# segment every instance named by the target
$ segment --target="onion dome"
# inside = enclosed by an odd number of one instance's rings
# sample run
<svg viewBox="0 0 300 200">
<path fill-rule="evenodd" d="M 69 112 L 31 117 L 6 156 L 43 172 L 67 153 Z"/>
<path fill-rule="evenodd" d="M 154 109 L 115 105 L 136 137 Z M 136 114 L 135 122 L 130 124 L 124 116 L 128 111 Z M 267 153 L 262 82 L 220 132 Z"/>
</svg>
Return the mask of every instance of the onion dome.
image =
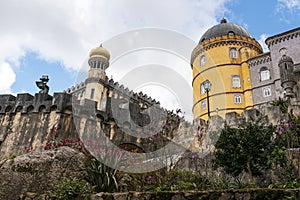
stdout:
<svg viewBox="0 0 300 200">
<path fill-rule="evenodd" d="M 102 48 L 102 43 L 99 47 L 93 48 L 90 52 L 90 57 L 96 56 L 100 56 L 105 57 L 108 61 L 110 58 L 110 54 L 108 50 L 103 47 Z"/>
</svg>

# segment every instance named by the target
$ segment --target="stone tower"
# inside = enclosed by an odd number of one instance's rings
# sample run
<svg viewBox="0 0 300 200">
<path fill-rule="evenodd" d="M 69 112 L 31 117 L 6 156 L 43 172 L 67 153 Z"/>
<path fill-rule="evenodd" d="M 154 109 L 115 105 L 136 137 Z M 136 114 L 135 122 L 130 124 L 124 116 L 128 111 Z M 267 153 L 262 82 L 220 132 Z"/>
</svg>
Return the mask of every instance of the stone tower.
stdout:
<svg viewBox="0 0 300 200">
<path fill-rule="evenodd" d="M 285 92 L 285 97 L 290 98 L 295 97 L 295 93 L 294 93 L 293 89 L 296 84 L 295 78 L 294 75 L 294 64 L 292 58 L 284 54 L 279 61 L 278 67 L 279 67 L 281 83 L 281 85 Z"/>
<path fill-rule="evenodd" d="M 106 92 L 107 88 L 105 88 L 104 84 L 106 80 L 106 73 L 105 71 L 109 66 L 110 53 L 101 45 L 100 46 L 95 48 L 90 51 L 90 57 L 88 61 L 90 68 L 88 73 L 88 77 L 85 81 L 86 89 L 85 94 L 85 98 L 88 99 L 93 100 L 97 102 L 97 109 L 101 110 L 101 105 L 103 100 L 106 96 Z"/>
<path fill-rule="evenodd" d="M 227 20 L 223 18 L 220 23 L 207 30 L 201 38 L 198 44 L 193 51 L 191 57 L 191 64 L 193 72 L 193 82 L 192 82 L 194 97 L 193 113 L 195 119 L 200 118 L 207 120 L 209 110 L 211 115 L 217 114 L 223 117 L 229 112 L 234 112 L 241 113 L 245 110 L 251 108 L 253 105 L 249 66 L 248 68 L 247 60 L 262 53 L 262 47 L 250 34 L 247 30 L 240 26 L 232 23 L 227 23 Z M 205 80 L 209 80 L 211 84 L 211 88 L 208 94 L 209 99 L 205 90 Z"/>
</svg>

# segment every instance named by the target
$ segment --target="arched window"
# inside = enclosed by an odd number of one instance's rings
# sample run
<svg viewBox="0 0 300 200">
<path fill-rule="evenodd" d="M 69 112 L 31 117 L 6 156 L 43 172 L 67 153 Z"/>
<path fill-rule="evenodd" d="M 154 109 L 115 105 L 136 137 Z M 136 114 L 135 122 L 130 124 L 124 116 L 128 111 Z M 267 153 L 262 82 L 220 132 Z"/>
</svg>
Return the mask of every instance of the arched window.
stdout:
<svg viewBox="0 0 300 200">
<path fill-rule="evenodd" d="M 229 31 L 228 34 L 228 36 L 234 36 L 236 34 L 232 31 Z"/>
<path fill-rule="evenodd" d="M 263 96 L 265 97 L 267 97 L 271 96 L 271 88 L 270 87 L 267 87 L 263 88 Z"/>
<path fill-rule="evenodd" d="M 270 78 L 270 72 L 268 68 L 266 67 L 262 67 L 260 70 L 260 80 L 262 81 L 271 79 Z"/>
<path fill-rule="evenodd" d="M 93 88 L 92 87 L 90 95 L 90 99 L 94 99 L 95 89 Z"/>
<path fill-rule="evenodd" d="M 205 93 L 204 84 L 202 82 L 200 85 L 200 95 L 203 95 Z"/>
<path fill-rule="evenodd" d="M 232 75 L 232 87 L 235 88 L 241 88 L 241 83 L 240 76 L 238 75 Z"/>
<path fill-rule="evenodd" d="M 206 100 L 203 100 L 201 103 L 201 108 L 202 110 L 206 110 Z"/>
<path fill-rule="evenodd" d="M 233 47 L 232 46 L 229 50 L 230 58 L 238 58 L 238 52 L 237 48 Z"/>
<path fill-rule="evenodd" d="M 206 61 L 206 56 L 204 55 L 203 54 L 200 58 L 200 66 L 201 66 L 205 65 Z"/>
</svg>

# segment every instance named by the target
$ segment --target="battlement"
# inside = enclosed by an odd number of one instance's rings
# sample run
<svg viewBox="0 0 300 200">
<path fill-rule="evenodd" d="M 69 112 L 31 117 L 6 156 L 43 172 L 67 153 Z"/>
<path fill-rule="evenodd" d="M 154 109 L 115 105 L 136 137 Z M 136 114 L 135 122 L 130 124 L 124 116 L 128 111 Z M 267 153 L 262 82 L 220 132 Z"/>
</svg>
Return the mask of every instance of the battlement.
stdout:
<svg viewBox="0 0 300 200">
<path fill-rule="evenodd" d="M 270 37 L 266 39 L 265 43 L 267 44 L 269 48 L 273 45 L 279 43 L 284 42 L 284 41 L 296 38 L 300 36 L 300 28 L 296 28 L 291 30 L 275 35 Z"/>
<path fill-rule="evenodd" d="M 161 103 L 150 97 L 142 92 L 137 93 L 127 87 L 126 87 L 118 82 L 114 81 L 112 78 L 110 79 L 106 76 L 105 80 L 103 81 L 99 79 L 100 80 L 93 80 L 96 81 L 102 82 L 103 85 L 114 93 L 117 93 L 122 96 L 137 102 L 141 102 L 146 105 L 149 106 L 157 104 L 159 105 Z M 77 93 L 85 90 L 86 86 L 86 83 L 82 82 L 65 90 L 63 91 L 69 94 Z"/>
<path fill-rule="evenodd" d="M 12 95 L 0 95 L 0 114 L 4 114 L 8 112 L 12 113 L 21 112 L 22 114 L 26 113 L 35 112 L 49 112 L 52 110 L 56 109 L 56 112 L 64 112 L 65 107 L 71 106 L 71 95 L 66 93 L 56 93 L 55 92 L 53 96 L 43 93 L 36 93 L 33 97 L 31 94 L 25 93 L 21 93 L 23 94 L 17 94 L 17 97 L 16 97 Z"/>
<path fill-rule="evenodd" d="M 287 119 L 287 113 L 283 113 L 280 109 L 279 106 L 267 106 L 259 110 L 257 109 L 253 109 L 245 110 L 242 114 L 238 114 L 235 112 L 226 113 L 224 121 L 225 121 L 227 125 L 232 126 L 237 126 L 246 122 L 254 121 L 258 119 L 262 119 L 268 124 L 278 125 L 279 124 L 281 120 Z M 288 111 L 293 113 L 296 116 L 300 116 L 300 106 L 298 105 L 293 105 L 288 107 Z"/>
<path fill-rule="evenodd" d="M 82 90 L 84 90 L 86 86 L 84 82 L 81 82 L 77 84 L 76 85 L 66 89 L 67 90 L 65 90 L 62 92 L 71 93 L 76 92 Z"/>
<path fill-rule="evenodd" d="M 268 53 L 265 53 L 255 57 L 249 59 L 248 62 L 249 67 L 253 67 L 260 64 L 269 63 L 272 61 L 271 58 L 270 52 L 266 52 Z"/>
<path fill-rule="evenodd" d="M 124 85 L 120 84 L 118 83 L 120 82 L 116 82 L 112 79 L 108 79 L 108 77 L 106 77 L 106 81 L 105 83 L 107 87 L 116 91 L 125 96 L 129 97 L 134 100 L 137 101 L 145 103 L 149 105 L 160 104 L 159 101 L 154 100 L 156 99 L 153 99 L 142 92 L 136 93 L 132 91 L 134 90 L 129 90 L 127 86 L 125 89 Z"/>
</svg>

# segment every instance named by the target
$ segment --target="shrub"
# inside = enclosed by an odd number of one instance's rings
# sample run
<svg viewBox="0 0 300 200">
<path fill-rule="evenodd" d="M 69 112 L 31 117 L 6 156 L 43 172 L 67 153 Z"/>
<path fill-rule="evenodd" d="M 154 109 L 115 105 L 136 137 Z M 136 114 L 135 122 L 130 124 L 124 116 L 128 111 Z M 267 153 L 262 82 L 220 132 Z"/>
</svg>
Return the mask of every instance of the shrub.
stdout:
<svg viewBox="0 0 300 200">
<path fill-rule="evenodd" d="M 89 199 L 88 197 L 84 197 L 84 195 L 88 195 L 93 193 L 93 189 L 90 185 L 90 184 L 84 181 L 76 179 L 77 178 L 71 179 L 64 178 L 63 181 L 56 185 L 54 187 L 50 192 L 49 190 L 49 195 L 51 199 L 60 200 L 66 200 L 79 199 L 77 198 L 84 199 Z"/>
<path fill-rule="evenodd" d="M 248 173 L 251 176 L 249 177 L 261 175 L 263 170 L 272 168 L 267 158 L 270 156 L 274 148 L 274 141 L 272 141 L 272 137 L 276 127 L 270 126 L 272 125 L 267 126 L 258 122 L 253 123 L 249 122 L 244 125 L 238 128 L 232 128 L 228 126 L 223 129 L 219 139 L 216 144 L 216 151 L 214 163 L 216 167 L 221 167 L 228 173 L 234 176 L 237 176 L 244 171 Z"/>
<path fill-rule="evenodd" d="M 14 153 L 12 154 L 11 154 L 9 158 L 11 160 L 15 160 L 13 159 L 17 157 L 21 155 L 19 154 Z"/>
</svg>

